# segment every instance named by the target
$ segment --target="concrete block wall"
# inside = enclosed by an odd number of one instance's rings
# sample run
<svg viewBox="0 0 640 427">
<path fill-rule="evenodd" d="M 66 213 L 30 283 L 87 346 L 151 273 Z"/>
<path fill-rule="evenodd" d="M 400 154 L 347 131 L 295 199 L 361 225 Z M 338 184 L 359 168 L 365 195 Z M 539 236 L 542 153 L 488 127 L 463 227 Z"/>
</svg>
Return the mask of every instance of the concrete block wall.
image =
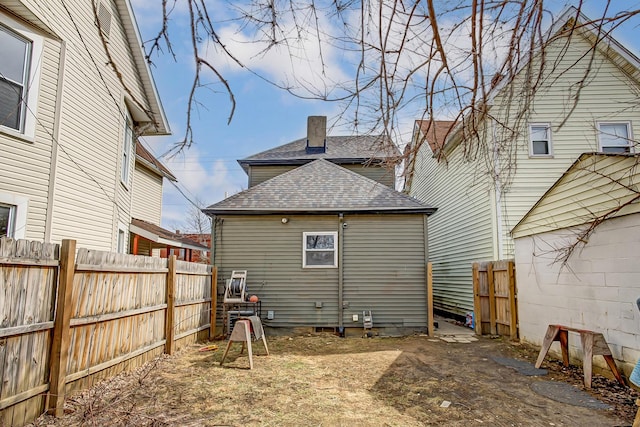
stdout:
<svg viewBox="0 0 640 427">
<path fill-rule="evenodd" d="M 520 337 L 524 341 L 541 347 L 548 324 L 558 324 L 601 332 L 607 341 L 618 364 L 628 375 L 640 356 L 640 312 L 636 305 L 636 299 L 640 297 L 640 213 L 607 220 L 601 224 L 590 237 L 587 244 L 579 246 L 572 254 L 566 266 L 557 261 L 562 249 L 575 240 L 580 228 L 559 230 L 515 239 L 515 251 L 518 297 L 518 310 Z M 579 335 L 569 334 L 570 357 L 582 360 Z M 604 358 L 596 356 L 593 364 L 605 368 Z M 552 353 L 560 354 L 559 343 L 554 343 Z"/>
</svg>

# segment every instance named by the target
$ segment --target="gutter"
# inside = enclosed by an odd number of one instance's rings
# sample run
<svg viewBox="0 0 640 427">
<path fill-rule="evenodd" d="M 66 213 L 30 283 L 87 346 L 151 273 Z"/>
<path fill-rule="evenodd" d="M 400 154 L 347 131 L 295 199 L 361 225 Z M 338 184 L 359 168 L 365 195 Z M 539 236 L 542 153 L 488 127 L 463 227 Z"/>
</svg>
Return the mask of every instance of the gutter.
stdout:
<svg viewBox="0 0 640 427">
<path fill-rule="evenodd" d="M 351 214 L 422 214 L 431 215 L 438 210 L 434 207 L 425 207 L 419 208 L 415 208 L 408 208 L 404 209 L 400 208 L 358 208 L 346 211 L 347 210 L 338 211 L 333 208 L 324 209 L 314 208 L 311 210 L 284 208 L 280 209 L 276 208 L 268 208 L 264 209 L 254 208 L 228 208 L 212 209 L 206 208 L 201 211 L 210 216 L 223 215 L 280 215 L 284 214 L 295 215 L 324 215 L 347 212 Z"/>
</svg>

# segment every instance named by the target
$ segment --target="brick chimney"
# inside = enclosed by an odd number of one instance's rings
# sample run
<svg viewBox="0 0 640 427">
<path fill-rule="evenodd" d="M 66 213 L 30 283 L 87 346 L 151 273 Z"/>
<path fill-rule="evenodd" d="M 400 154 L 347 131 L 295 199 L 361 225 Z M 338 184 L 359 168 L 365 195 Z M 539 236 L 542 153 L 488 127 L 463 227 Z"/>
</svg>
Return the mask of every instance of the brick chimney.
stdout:
<svg viewBox="0 0 640 427">
<path fill-rule="evenodd" d="M 326 152 L 326 132 L 327 116 L 308 116 L 307 125 L 307 137 L 306 152 L 309 154 Z"/>
</svg>

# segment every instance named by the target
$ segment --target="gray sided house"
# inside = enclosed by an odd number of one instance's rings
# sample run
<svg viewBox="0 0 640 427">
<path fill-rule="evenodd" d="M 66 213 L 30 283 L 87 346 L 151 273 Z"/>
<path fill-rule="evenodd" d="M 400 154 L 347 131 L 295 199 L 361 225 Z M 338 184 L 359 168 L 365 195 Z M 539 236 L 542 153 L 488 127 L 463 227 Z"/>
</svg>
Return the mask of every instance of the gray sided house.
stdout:
<svg viewBox="0 0 640 427">
<path fill-rule="evenodd" d="M 350 136 L 326 136 L 326 117 L 318 116 L 311 116 L 308 121 L 308 133 L 307 138 L 302 138 L 292 142 L 254 155 L 238 161 L 249 177 L 249 188 L 274 177 L 317 159 L 324 159 L 365 176 L 395 189 L 395 170 L 400 154 L 395 145 L 380 135 Z"/>
<path fill-rule="evenodd" d="M 214 218 L 212 246 L 214 264 L 220 269 L 218 275 L 221 280 L 229 278 L 233 270 L 247 270 L 248 293 L 258 295 L 262 302 L 262 316 L 266 325 L 275 328 L 338 328 L 363 327 L 362 320 L 363 311 L 372 311 L 374 327 L 384 333 L 403 333 L 427 329 L 427 311 L 425 265 L 427 261 L 427 217 L 436 209 L 366 176 L 318 156 L 304 164 L 268 179 L 205 209 L 206 213 Z M 331 151 L 331 140 L 327 139 L 326 152 Z M 272 311 L 273 317 L 268 320 L 266 313 Z"/>
</svg>

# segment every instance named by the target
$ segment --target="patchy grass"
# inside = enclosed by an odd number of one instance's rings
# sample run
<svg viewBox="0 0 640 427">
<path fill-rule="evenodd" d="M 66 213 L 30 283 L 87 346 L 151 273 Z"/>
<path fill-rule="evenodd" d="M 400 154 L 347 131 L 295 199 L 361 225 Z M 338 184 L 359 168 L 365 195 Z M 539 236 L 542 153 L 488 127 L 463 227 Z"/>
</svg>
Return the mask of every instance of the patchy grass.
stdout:
<svg viewBox="0 0 640 427">
<path fill-rule="evenodd" d="M 391 338 L 340 338 L 325 333 L 309 336 L 267 338 L 271 355 L 267 357 L 261 342 L 254 343 L 254 369 L 250 371 L 247 354 L 240 354 L 240 344 L 234 343 L 223 367 L 219 363 L 227 342 L 219 342 L 220 348 L 213 352 L 197 352 L 199 346 L 193 346 L 172 357 L 164 356 L 132 373 L 120 375 L 68 400 L 65 417 L 60 419 L 44 416 L 32 425 L 77 426 L 81 425 L 144 426 L 231 426 L 250 425 L 273 426 L 411 426 L 434 425 L 461 426 L 475 425 L 512 426 L 626 425 L 633 419 L 635 393 L 625 390 L 619 401 L 608 403 L 616 405 L 614 410 L 601 411 L 562 404 L 534 393 L 528 385 L 541 378 L 524 376 L 491 360 L 492 354 L 529 360 L 534 351 L 499 340 L 482 339 L 472 344 L 448 343 L 423 337 Z M 551 366 L 551 374 L 543 379 L 574 381 L 573 374 Z M 613 386 L 609 380 L 597 379 L 593 392 L 602 398 Z M 448 408 L 440 407 L 444 401 L 452 402 Z"/>
</svg>

